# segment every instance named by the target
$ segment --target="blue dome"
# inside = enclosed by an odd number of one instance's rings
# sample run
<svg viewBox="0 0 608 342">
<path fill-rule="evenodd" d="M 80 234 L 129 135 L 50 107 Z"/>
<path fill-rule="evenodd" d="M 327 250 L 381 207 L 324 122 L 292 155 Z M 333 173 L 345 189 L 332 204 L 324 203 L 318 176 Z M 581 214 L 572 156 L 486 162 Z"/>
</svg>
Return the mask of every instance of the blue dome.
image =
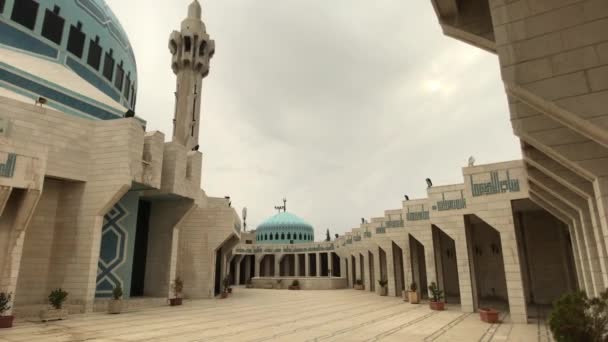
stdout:
<svg viewBox="0 0 608 342">
<path fill-rule="evenodd" d="M 287 212 L 281 212 L 269 218 L 258 226 L 256 230 L 256 242 L 261 244 L 264 243 L 279 244 L 302 243 L 310 242 L 314 241 L 314 228 L 307 222 L 295 215 Z"/>
<path fill-rule="evenodd" d="M 111 119 L 123 117 L 126 111 L 135 109 L 138 76 L 133 49 L 123 28 L 104 0 L 47 0 L 43 1 L 25 0 L 0 0 L 0 80 L 4 89 L 23 97 L 34 98 L 45 97 L 48 105 L 64 112 L 94 119 Z"/>
</svg>

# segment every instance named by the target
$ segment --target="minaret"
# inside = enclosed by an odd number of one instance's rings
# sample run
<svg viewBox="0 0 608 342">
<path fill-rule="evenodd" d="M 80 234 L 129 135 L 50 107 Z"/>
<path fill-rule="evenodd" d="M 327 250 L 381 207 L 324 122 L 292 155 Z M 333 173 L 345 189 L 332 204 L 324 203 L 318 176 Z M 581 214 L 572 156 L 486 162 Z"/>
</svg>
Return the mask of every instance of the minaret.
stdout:
<svg viewBox="0 0 608 342">
<path fill-rule="evenodd" d="M 208 75 L 210 61 L 215 51 L 215 45 L 206 32 L 205 26 L 201 19 L 201 7 L 198 1 L 194 0 L 188 7 L 188 16 L 181 22 L 181 32 L 173 31 L 170 36 L 169 49 L 172 55 L 172 69 L 177 77 L 177 85 L 175 95 L 175 106 L 173 136 L 172 141 L 179 143 L 191 150 L 198 144 L 200 117 L 200 110 L 202 87 L 202 79 Z"/>
</svg>

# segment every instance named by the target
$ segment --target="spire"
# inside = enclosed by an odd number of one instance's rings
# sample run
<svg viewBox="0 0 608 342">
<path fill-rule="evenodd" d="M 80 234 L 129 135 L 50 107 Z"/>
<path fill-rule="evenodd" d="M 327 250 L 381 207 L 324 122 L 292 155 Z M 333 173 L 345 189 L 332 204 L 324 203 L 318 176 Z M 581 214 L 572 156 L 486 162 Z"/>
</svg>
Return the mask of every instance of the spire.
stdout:
<svg viewBox="0 0 608 342">
<path fill-rule="evenodd" d="M 200 20 L 202 16 L 202 10 L 198 0 L 195 0 L 189 5 L 188 10 L 188 17 Z"/>
</svg>

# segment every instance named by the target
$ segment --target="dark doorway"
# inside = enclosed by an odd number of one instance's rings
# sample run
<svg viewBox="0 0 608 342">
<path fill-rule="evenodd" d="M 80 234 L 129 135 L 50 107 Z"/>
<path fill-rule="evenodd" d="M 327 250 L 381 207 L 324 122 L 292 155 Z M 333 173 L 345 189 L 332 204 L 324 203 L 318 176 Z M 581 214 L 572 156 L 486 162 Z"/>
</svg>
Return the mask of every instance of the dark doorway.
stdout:
<svg viewBox="0 0 608 342">
<path fill-rule="evenodd" d="M 150 202 L 141 200 L 139 203 L 134 248 L 131 285 L 130 294 L 131 297 L 140 297 L 144 295 L 144 289 L 148 240 L 150 211 Z"/>
<path fill-rule="evenodd" d="M 331 255 L 332 263 L 332 272 L 331 276 L 334 277 L 340 277 L 341 275 L 341 270 L 340 259 L 336 254 L 332 252 L 330 255 Z"/>
<path fill-rule="evenodd" d="M 214 291 L 214 295 L 219 295 L 221 291 L 221 272 L 222 258 L 221 247 L 217 249 L 215 259 L 215 274 Z"/>
<path fill-rule="evenodd" d="M 375 283 L 374 254 L 370 251 L 368 251 L 369 265 L 370 288 L 369 291 L 371 292 L 375 292 Z"/>
</svg>

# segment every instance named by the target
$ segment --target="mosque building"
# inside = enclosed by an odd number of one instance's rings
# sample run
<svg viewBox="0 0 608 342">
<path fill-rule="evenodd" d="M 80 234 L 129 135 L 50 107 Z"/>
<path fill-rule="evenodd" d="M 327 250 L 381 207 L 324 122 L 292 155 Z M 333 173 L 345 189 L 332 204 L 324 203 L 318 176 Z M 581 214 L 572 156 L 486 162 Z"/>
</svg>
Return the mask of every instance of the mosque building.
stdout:
<svg viewBox="0 0 608 342">
<path fill-rule="evenodd" d="M 46 305 L 49 292 L 57 287 L 69 291 L 67 306 L 72 313 L 104 310 L 113 287 L 122 286 L 127 301 L 163 306 L 176 277 L 184 280 L 184 298 L 211 298 L 220 293 L 226 276 L 233 284 L 265 288 L 284 288 L 297 279 L 304 290 L 355 288 L 382 294 L 381 281 L 385 282 L 388 296 L 401 296 L 415 284 L 419 297 L 428 297 L 427 286 L 435 282 L 449 301 L 467 313 L 491 304 L 505 309 L 513 322 L 524 323 L 533 318 L 539 305 L 547 305 L 563 294 L 580 288 L 595 297 L 608 286 L 608 122 L 607 118 L 608 10 L 603 0 L 582 0 L 567 6 L 552 0 L 491 1 L 431 0 L 444 34 L 498 55 L 515 134 L 521 139 L 523 159 L 477 166 L 472 159 L 461 171 L 462 183 L 435 186 L 429 178 L 424 198 L 411 199 L 406 195 L 394 207 L 356 225 L 331 241 L 314 241 L 314 226 L 287 210 L 285 200 L 277 213 L 250 231 L 241 231 L 241 220 L 227 198 L 210 197 L 200 188 L 203 146 L 199 146 L 201 99 L 216 47 L 202 20 L 202 9 L 197 0 L 192 1 L 179 29 L 169 34 L 167 65 L 176 77 L 175 108 L 171 137 L 159 131 L 146 131 L 145 113 L 136 113 L 138 78 L 135 54 L 117 18 L 103 0 L 0 0 L 0 292 L 14 293 L 13 314 L 27 317 Z"/>
<path fill-rule="evenodd" d="M 46 305 L 51 289 L 62 288 L 69 293 L 67 306 L 72 313 L 105 310 L 105 303 L 115 287 L 122 286 L 125 299 L 145 303 L 165 303 L 175 278 L 184 279 L 184 295 L 190 298 L 208 298 L 219 292 L 222 264 L 240 236 L 241 221 L 227 199 L 210 197 L 200 188 L 203 147 L 199 148 L 201 96 L 215 48 L 201 19 L 202 11 L 196 0 L 189 7 L 180 29 L 170 34 L 167 66 L 177 75 L 174 128 L 170 137 L 159 131 L 146 131 L 145 112 L 135 115 L 139 80 L 135 54 L 119 21 L 103 0 L 45 1 L 23 0 L 1 0 L 0 5 L 0 291 L 14 294 L 13 314 L 27 317 Z"/>
</svg>

